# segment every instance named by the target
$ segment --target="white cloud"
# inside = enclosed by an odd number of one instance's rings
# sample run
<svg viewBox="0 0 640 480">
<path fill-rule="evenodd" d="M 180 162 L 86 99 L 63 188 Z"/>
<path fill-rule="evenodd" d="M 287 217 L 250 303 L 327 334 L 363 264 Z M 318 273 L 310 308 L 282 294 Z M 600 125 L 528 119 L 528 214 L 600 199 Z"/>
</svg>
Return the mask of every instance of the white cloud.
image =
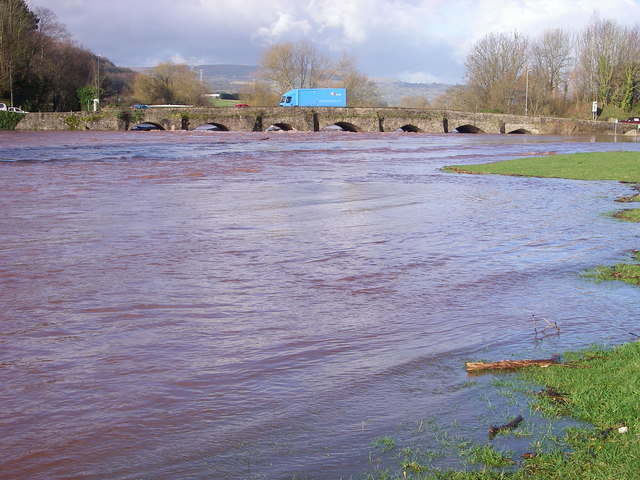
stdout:
<svg viewBox="0 0 640 480">
<path fill-rule="evenodd" d="M 307 20 L 297 20 L 289 13 L 278 12 L 278 18 L 268 26 L 258 28 L 254 36 L 258 39 L 263 39 L 270 43 L 290 40 L 292 37 L 296 39 L 309 34 L 311 31 L 311 26 Z"/>
<path fill-rule="evenodd" d="M 335 57 L 345 53 L 356 59 L 364 72 L 373 75 L 402 77 L 406 79 L 440 79 L 447 82 L 461 81 L 466 55 L 474 43 L 488 33 L 517 31 L 532 39 L 551 27 L 577 32 L 587 25 L 595 12 L 624 25 L 636 25 L 640 20 L 640 2 L 636 0 L 607 0 L 606 6 L 599 0 L 460 0 L 453 2 L 446 0 L 138 0 L 28 0 L 31 6 L 39 5 L 52 9 L 80 44 L 124 66 L 150 66 L 160 61 L 197 57 L 201 63 L 256 64 L 265 46 L 273 42 L 306 39 Z"/>
</svg>

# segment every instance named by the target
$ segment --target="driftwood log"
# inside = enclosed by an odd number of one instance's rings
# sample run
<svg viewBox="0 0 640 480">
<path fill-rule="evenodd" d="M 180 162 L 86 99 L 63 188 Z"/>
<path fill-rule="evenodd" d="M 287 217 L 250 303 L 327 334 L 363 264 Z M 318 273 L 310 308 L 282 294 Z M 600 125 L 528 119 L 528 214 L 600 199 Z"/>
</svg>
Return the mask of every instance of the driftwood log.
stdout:
<svg viewBox="0 0 640 480">
<path fill-rule="evenodd" d="M 499 426 L 495 427 L 492 426 L 488 428 L 490 436 L 492 437 L 504 430 L 510 430 L 516 428 L 523 420 L 522 416 L 519 415 L 511 421 L 504 425 Z"/>
<path fill-rule="evenodd" d="M 523 360 L 509 360 L 494 362 L 466 362 L 466 368 L 467 372 L 477 372 L 485 370 L 491 370 L 495 369 L 504 370 L 512 370 L 524 367 L 533 366 L 547 367 L 554 364 L 559 364 L 558 358 L 543 359 Z"/>
</svg>

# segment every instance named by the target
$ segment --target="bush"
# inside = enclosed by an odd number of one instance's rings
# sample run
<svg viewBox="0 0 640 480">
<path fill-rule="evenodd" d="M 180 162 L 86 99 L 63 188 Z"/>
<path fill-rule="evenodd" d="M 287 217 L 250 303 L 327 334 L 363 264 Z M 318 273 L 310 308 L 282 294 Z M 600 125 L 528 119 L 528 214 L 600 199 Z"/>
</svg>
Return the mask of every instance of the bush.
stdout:
<svg viewBox="0 0 640 480">
<path fill-rule="evenodd" d="M 11 130 L 15 129 L 15 127 L 20 121 L 24 116 L 25 114 L 21 113 L 4 111 L 0 111 L 0 130 Z"/>
</svg>

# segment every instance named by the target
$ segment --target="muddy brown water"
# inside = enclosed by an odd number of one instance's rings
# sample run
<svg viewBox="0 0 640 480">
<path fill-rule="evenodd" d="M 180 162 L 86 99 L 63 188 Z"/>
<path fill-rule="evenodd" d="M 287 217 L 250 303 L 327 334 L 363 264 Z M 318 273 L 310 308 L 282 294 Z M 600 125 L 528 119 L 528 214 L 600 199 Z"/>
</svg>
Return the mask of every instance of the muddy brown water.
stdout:
<svg viewBox="0 0 640 480">
<path fill-rule="evenodd" d="M 491 161 L 550 152 L 640 150 L 640 143 L 628 138 L 390 134 L 165 132 L 0 132 L 0 452 L 0 478 L 9 479 L 326 479 L 349 478 L 375 468 L 370 455 L 372 441 L 384 436 L 410 440 L 428 449 L 432 440 L 419 426 L 428 418 L 486 436 L 482 415 L 487 409 L 464 374 L 464 360 L 542 357 L 595 343 L 622 343 L 638 332 L 638 288 L 619 283 L 597 284 L 579 275 L 585 268 L 622 259 L 630 249 L 640 247 L 640 226 L 617 221 L 603 214 L 617 208 L 613 199 L 630 191 L 620 183 L 449 174 L 441 166 Z M 558 322 L 562 334 L 534 340 L 531 314 Z"/>
</svg>

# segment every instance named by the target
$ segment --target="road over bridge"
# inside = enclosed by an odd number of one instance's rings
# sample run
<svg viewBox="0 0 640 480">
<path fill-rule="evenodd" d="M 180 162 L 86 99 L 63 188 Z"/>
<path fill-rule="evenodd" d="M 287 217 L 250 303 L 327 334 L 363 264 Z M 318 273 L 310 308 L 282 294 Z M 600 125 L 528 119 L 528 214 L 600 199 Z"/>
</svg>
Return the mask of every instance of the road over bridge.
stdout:
<svg viewBox="0 0 640 480">
<path fill-rule="evenodd" d="M 569 135 L 574 134 L 614 134 L 614 124 L 609 122 L 500 114 L 476 113 L 434 109 L 384 108 L 305 108 L 301 107 L 187 108 L 159 108 L 139 109 L 105 109 L 99 112 L 45 113 L 29 113 L 15 128 L 22 130 L 128 130 L 143 123 L 150 124 L 162 130 L 182 130 L 209 129 L 221 131 L 264 131 L 271 130 L 320 131 L 328 129 L 338 129 L 355 132 L 388 132 L 445 133 L 450 132 L 504 134 L 516 133 Z M 618 134 L 634 131 L 635 127 L 619 124 L 615 127 Z"/>
</svg>

